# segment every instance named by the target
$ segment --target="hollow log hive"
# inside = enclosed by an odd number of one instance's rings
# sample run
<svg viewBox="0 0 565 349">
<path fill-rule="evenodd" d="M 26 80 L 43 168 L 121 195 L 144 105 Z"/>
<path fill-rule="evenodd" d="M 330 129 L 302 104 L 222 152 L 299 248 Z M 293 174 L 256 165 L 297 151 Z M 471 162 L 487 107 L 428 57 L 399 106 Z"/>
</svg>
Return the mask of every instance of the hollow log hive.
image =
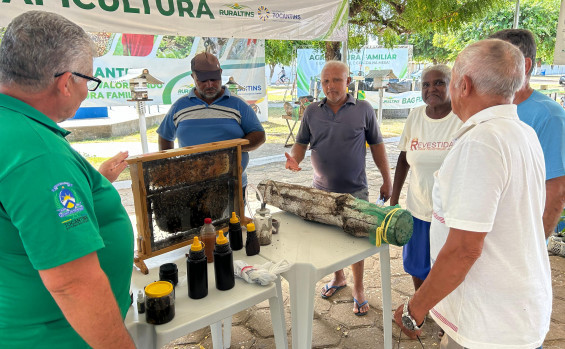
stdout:
<svg viewBox="0 0 565 349">
<path fill-rule="evenodd" d="M 308 187 L 268 180 L 262 182 L 257 186 L 266 203 L 309 220 L 341 227 L 346 233 L 358 237 L 370 237 L 372 242 L 375 243 L 375 236 L 377 228 L 385 221 L 385 238 L 383 242 L 399 246 L 406 244 L 412 235 L 413 225 L 413 220 L 410 212 L 401 209 L 391 212 L 398 206 L 381 207 L 363 200 L 355 198 L 349 194 L 332 193 Z"/>
</svg>

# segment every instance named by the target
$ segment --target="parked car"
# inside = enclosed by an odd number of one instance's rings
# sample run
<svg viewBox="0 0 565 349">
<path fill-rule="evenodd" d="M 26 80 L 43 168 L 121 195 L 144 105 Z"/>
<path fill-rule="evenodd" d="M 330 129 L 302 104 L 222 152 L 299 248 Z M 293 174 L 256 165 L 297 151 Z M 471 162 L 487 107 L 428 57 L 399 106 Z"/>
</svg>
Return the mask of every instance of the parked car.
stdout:
<svg viewBox="0 0 565 349">
<path fill-rule="evenodd" d="M 565 85 L 565 75 L 562 75 L 559 80 L 559 84 L 561 85 Z"/>
</svg>

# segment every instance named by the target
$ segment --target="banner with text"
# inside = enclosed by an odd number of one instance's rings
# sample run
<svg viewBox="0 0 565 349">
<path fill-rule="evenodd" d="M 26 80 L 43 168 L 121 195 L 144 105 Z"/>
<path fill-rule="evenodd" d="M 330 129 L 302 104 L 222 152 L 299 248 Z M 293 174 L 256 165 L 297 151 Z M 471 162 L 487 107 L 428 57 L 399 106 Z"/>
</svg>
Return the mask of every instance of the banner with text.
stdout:
<svg viewBox="0 0 565 349">
<path fill-rule="evenodd" d="M 124 105 L 134 105 L 134 102 L 127 102 L 131 97 L 129 83 L 120 78 L 126 75 L 129 69 L 140 68 L 147 68 L 151 75 L 165 83 L 158 85 L 148 84 L 148 97 L 153 100 L 146 104 L 172 104 L 180 97 L 187 94 L 194 85 L 190 69 L 190 62 L 196 53 L 204 51 L 211 52 L 219 58 L 222 69 L 222 79 L 225 84 L 231 76 L 241 86 L 238 95 L 244 99 L 253 107 L 261 121 L 266 121 L 268 116 L 268 105 L 266 94 L 264 40 L 211 38 L 212 37 L 156 36 L 152 35 L 109 33 L 94 33 L 90 35 L 96 43 L 99 57 L 95 58 L 93 75 L 104 81 L 96 91 L 90 92 L 82 107 L 98 107 Z"/>
<path fill-rule="evenodd" d="M 11 19 L 26 11 L 37 10 L 52 12 L 60 14 L 91 32 L 124 32 L 142 34 L 227 37 L 290 40 L 318 40 L 343 41 L 347 38 L 348 0 L 298 0 L 276 1 L 240 0 L 236 1 L 216 0 L 63 0 L 56 1 L 32 0 L 2 0 L 0 4 L 0 26 L 7 26 Z"/>
<path fill-rule="evenodd" d="M 405 109 L 418 107 L 425 104 L 421 97 L 421 91 L 411 91 L 407 92 L 395 94 L 393 93 L 384 92 L 383 101 L 383 109 Z M 379 109 L 379 91 L 365 91 L 365 99 L 371 104 L 374 109 Z"/>
<path fill-rule="evenodd" d="M 371 70 L 392 69 L 395 75 L 400 79 L 408 78 L 408 69 L 409 55 L 412 47 L 406 46 L 390 49 L 369 47 L 358 50 L 349 50 L 348 59 L 347 63 L 350 68 L 350 72 L 354 75 L 365 75 Z M 320 91 L 319 77 L 322 69 L 325 63 L 325 57 L 323 53 L 314 49 L 297 49 L 297 80 L 298 96 L 309 95 L 314 96 L 316 87 Z"/>
</svg>

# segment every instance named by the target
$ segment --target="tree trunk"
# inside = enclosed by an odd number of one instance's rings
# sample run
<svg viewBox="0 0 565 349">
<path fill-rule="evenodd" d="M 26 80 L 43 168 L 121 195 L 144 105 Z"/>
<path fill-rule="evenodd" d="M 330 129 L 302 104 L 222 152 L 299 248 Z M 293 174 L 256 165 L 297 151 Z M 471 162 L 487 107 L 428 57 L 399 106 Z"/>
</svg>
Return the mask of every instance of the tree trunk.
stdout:
<svg viewBox="0 0 565 349">
<path fill-rule="evenodd" d="M 276 64 L 274 63 L 270 63 L 272 64 L 269 64 L 270 69 L 269 82 L 273 81 L 272 80 L 272 78 L 274 74 L 274 70 L 276 66 Z"/>
<path fill-rule="evenodd" d="M 333 42 L 327 41 L 326 44 L 325 60 L 327 61 L 334 60 L 341 60 L 341 50 L 340 52 L 341 46 L 341 42 Z"/>
<path fill-rule="evenodd" d="M 263 196 L 263 201 L 268 204 L 279 208 L 287 212 L 295 214 L 305 219 L 340 227 L 348 234 L 359 237 L 375 237 L 375 233 L 384 220 L 386 222 L 384 242 L 400 246 L 404 245 L 412 235 L 413 220 L 411 215 L 408 211 L 400 209 L 393 212 L 397 207 L 380 207 L 363 200 L 357 199 L 349 194 L 332 193 L 308 187 L 269 180 L 265 180 L 258 185 L 258 189 Z"/>
</svg>

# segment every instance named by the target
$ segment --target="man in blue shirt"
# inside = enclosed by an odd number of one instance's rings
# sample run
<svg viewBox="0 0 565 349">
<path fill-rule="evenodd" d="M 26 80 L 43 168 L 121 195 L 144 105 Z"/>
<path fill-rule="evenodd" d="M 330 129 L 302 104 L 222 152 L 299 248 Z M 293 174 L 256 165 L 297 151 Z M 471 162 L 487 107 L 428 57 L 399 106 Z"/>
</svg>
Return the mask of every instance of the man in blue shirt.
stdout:
<svg viewBox="0 0 565 349">
<path fill-rule="evenodd" d="M 243 190 L 244 196 L 247 183 L 247 178 L 245 170 L 249 161 L 248 152 L 256 149 L 265 142 L 265 132 L 252 108 L 241 98 L 230 93 L 228 89 L 221 85 L 221 75 L 222 71 L 218 59 L 210 53 L 204 52 L 196 55 L 191 62 L 192 77 L 196 86 L 187 95 L 182 97 L 173 104 L 157 131 L 159 135 L 159 150 L 174 149 L 174 139 L 178 138 L 179 146 L 183 147 L 219 141 L 241 138 L 249 140 L 250 144 L 242 146 Z"/>
<path fill-rule="evenodd" d="M 546 200 L 543 220 L 546 239 L 550 236 L 554 230 L 565 206 L 565 110 L 555 101 L 532 88 L 529 83 L 531 74 L 534 67 L 536 55 L 536 45 L 534 37 L 530 31 L 523 29 L 507 29 L 495 33 L 489 37 L 499 39 L 509 42 L 518 47 L 525 57 L 525 72 L 526 76 L 524 84 L 521 89 L 516 92 L 513 103 L 517 105 L 519 118 L 534 129 L 541 144 L 545 160 L 546 174 Z"/>
</svg>

